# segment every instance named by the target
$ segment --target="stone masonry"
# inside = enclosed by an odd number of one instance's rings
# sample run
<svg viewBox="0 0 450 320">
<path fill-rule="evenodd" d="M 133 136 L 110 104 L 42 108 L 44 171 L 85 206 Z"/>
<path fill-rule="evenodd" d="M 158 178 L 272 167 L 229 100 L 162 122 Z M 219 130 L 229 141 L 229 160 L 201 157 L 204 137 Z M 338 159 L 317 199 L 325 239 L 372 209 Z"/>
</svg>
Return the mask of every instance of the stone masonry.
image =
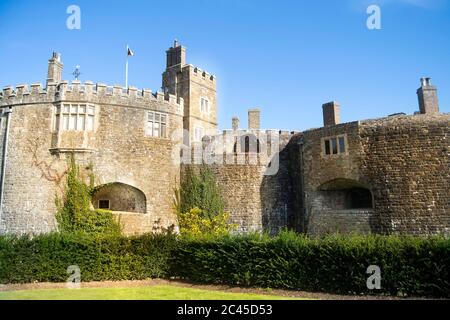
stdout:
<svg viewBox="0 0 450 320">
<path fill-rule="evenodd" d="M 1 167 L 0 202 L 0 233 L 21 234 L 47 233 L 58 229 L 55 217 L 55 196 L 63 193 L 69 155 L 74 155 L 86 179 L 93 173 L 96 187 L 91 207 L 111 210 L 120 219 L 126 235 L 150 232 L 176 224 L 173 208 L 174 190 L 178 187 L 188 167 L 196 169 L 203 164 L 210 165 L 220 185 L 232 223 L 238 223 L 240 232 L 265 231 L 276 233 L 285 228 L 315 236 L 337 232 L 428 235 L 437 234 L 450 235 L 450 114 L 439 113 L 437 90 L 429 78 L 423 78 L 417 91 L 420 112 L 413 115 L 398 114 L 378 119 L 340 123 L 340 107 L 338 101 L 323 104 L 324 127 L 298 132 L 260 129 L 260 109 L 249 109 L 247 129 L 240 128 L 239 119 L 234 116 L 231 130 L 217 131 L 217 77 L 186 63 L 186 49 L 177 42 L 166 53 L 166 69 L 162 75 L 163 93 L 98 83 L 61 80 L 63 64 L 60 54 L 55 53 L 50 57 L 46 85 L 35 84 L 4 88 L 0 94 L 0 161 Z"/>
</svg>

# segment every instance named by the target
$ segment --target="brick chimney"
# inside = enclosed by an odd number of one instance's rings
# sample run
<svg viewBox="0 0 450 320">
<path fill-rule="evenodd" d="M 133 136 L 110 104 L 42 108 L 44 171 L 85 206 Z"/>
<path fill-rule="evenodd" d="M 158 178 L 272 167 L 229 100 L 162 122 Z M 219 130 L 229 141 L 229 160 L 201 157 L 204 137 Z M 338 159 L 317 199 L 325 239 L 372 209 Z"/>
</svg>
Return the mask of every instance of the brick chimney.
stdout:
<svg viewBox="0 0 450 320">
<path fill-rule="evenodd" d="M 421 78 L 421 87 L 417 91 L 418 96 L 420 113 L 423 114 L 432 114 L 439 113 L 439 106 L 437 92 L 437 88 L 431 84 L 431 78 Z"/>
<path fill-rule="evenodd" d="M 248 129 L 260 129 L 260 110 L 258 109 L 252 109 L 248 110 Z"/>
<path fill-rule="evenodd" d="M 233 131 L 237 131 L 239 128 L 239 118 L 235 116 L 235 117 L 232 118 L 232 127 Z"/>
<path fill-rule="evenodd" d="M 338 102 L 334 101 L 325 104 L 324 103 L 322 107 L 323 109 L 323 116 L 324 126 L 328 126 L 335 125 L 340 123 L 340 106 Z"/>
<path fill-rule="evenodd" d="M 174 39 L 174 43 L 172 47 L 166 51 L 167 57 L 166 67 L 168 68 L 179 65 L 184 66 L 186 63 L 186 48 L 180 45 L 178 41 Z"/>
<path fill-rule="evenodd" d="M 53 52 L 52 58 L 49 61 L 47 79 L 47 86 L 49 82 L 50 83 L 55 83 L 59 84 L 60 83 L 62 79 L 62 75 L 63 65 L 61 61 L 61 56 L 58 52 Z"/>
</svg>

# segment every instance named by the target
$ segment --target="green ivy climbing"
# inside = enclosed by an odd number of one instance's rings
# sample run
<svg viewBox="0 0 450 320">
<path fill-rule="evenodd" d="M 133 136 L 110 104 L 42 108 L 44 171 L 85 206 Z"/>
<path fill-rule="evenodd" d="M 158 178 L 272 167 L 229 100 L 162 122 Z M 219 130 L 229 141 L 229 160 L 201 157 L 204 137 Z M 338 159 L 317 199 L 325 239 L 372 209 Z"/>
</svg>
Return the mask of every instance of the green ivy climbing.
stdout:
<svg viewBox="0 0 450 320">
<path fill-rule="evenodd" d="M 91 210 L 91 204 L 92 194 L 94 190 L 93 185 L 93 174 L 90 175 L 90 186 L 84 182 L 78 166 L 73 155 L 70 156 L 69 161 L 66 184 L 65 193 L 62 199 L 56 197 L 57 213 L 57 219 L 59 227 L 59 231 L 63 233 L 75 233 L 79 232 L 91 234 L 121 234 L 120 222 L 116 221 L 111 211 L 103 210 Z"/>
</svg>

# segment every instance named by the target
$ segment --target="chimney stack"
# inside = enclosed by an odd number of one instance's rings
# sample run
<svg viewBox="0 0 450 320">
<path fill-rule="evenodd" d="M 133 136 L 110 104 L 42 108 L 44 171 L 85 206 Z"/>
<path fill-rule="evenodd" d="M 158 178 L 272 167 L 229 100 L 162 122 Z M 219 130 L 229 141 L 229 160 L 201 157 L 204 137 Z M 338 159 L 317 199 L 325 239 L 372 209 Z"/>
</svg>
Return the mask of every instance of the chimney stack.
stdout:
<svg viewBox="0 0 450 320">
<path fill-rule="evenodd" d="M 259 130 L 260 128 L 260 110 L 258 109 L 252 109 L 248 110 L 248 129 L 252 129 Z"/>
<path fill-rule="evenodd" d="M 323 111 L 323 116 L 324 126 L 327 126 L 336 125 L 340 123 L 340 106 L 338 102 L 334 101 L 322 105 Z"/>
<path fill-rule="evenodd" d="M 437 92 L 437 88 L 431 84 L 431 78 L 421 78 L 421 87 L 417 91 L 418 96 L 420 113 L 423 114 L 432 114 L 439 113 L 439 106 Z"/>
<path fill-rule="evenodd" d="M 235 117 L 232 118 L 232 127 L 233 131 L 237 131 L 239 128 L 239 118 L 235 116 Z"/>
<path fill-rule="evenodd" d="M 59 84 L 60 83 L 62 79 L 62 75 L 63 65 L 61 61 L 61 56 L 58 52 L 53 52 L 52 58 L 49 61 L 47 80 L 47 86 L 49 82 L 50 83 L 55 83 Z"/>
<path fill-rule="evenodd" d="M 168 68 L 179 65 L 184 66 L 186 63 L 186 48 L 181 45 L 178 41 L 179 40 L 174 40 L 174 42 L 173 47 L 172 47 L 166 51 L 167 57 L 166 67 Z"/>
</svg>

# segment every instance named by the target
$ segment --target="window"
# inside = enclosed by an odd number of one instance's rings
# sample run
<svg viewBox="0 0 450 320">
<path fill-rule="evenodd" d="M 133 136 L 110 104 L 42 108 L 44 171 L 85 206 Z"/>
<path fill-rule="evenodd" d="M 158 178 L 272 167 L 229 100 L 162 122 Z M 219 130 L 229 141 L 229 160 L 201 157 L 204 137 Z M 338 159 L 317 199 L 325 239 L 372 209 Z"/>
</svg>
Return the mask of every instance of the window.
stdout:
<svg viewBox="0 0 450 320">
<path fill-rule="evenodd" d="M 110 201 L 108 200 L 99 200 L 99 203 L 98 208 L 101 209 L 105 209 L 109 210 L 110 208 Z"/>
<path fill-rule="evenodd" d="M 240 147 L 241 153 L 260 153 L 260 142 L 255 135 L 245 135 L 240 137 Z M 237 151 L 237 144 L 236 142 L 233 149 L 234 153 L 238 152 Z"/>
<path fill-rule="evenodd" d="M 346 140 L 345 136 L 339 136 L 335 137 L 326 138 L 322 141 L 324 141 L 323 146 L 325 156 L 326 155 L 335 155 L 342 154 L 346 153 L 347 149 L 346 144 Z"/>
<path fill-rule="evenodd" d="M 346 151 L 345 142 L 345 138 L 342 136 L 338 138 L 339 140 L 339 149 L 341 153 L 345 153 Z"/>
<path fill-rule="evenodd" d="M 153 137 L 160 138 L 166 138 L 167 132 L 167 115 L 162 113 L 154 112 L 148 112 L 148 115 L 146 131 L 146 135 Z"/>
<path fill-rule="evenodd" d="M 332 146 L 332 153 L 334 154 L 338 154 L 338 147 L 337 140 L 336 138 L 332 138 L 331 140 Z"/>
<path fill-rule="evenodd" d="M 67 131 L 94 131 L 94 127 L 95 107 L 90 105 L 82 104 L 65 104 L 56 107 L 55 119 L 54 124 L 54 130 L 57 131 L 61 129 Z"/>
<path fill-rule="evenodd" d="M 202 96 L 200 104 L 201 102 L 201 104 L 200 108 L 202 113 L 209 113 L 209 101 L 205 98 L 203 98 Z"/>
<path fill-rule="evenodd" d="M 331 151 L 330 140 L 326 139 L 328 140 L 325 140 L 325 153 L 326 155 L 330 155 L 331 153 Z"/>
<path fill-rule="evenodd" d="M 201 142 L 204 134 L 203 132 L 203 128 L 201 127 L 196 127 L 194 131 L 194 141 L 199 142 Z"/>
</svg>

